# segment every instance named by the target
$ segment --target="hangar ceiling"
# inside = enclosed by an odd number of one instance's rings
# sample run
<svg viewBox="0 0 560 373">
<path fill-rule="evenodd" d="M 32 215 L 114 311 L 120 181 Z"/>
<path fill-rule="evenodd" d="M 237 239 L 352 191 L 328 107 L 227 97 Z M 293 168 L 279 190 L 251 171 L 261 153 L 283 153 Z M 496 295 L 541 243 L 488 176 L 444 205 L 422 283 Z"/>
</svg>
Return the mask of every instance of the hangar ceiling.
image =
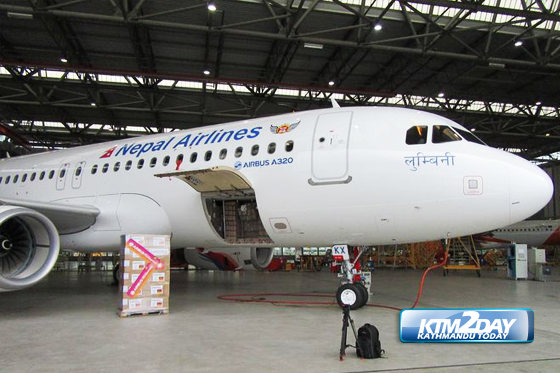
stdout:
<svg viewBox="0 0 560 373">
<path fill-rule="evenodd" d="M 560 0 L 475 0 L 465 1 L 343 0 L 217 0 L 213 3 L 196 0 L 8 0 L 0 2 L 0 132 L 14 139 L 14 143 L 39 148 L 59 148 L 154 132 L 160 132 L 301 110 L 328 107 L 332 96 L 343 105 L 382 105 L 418 108 L 442 114 L 467 126 L 492 146 L 510 149 L 532 160 L 560 151 Z"/>
</svg>

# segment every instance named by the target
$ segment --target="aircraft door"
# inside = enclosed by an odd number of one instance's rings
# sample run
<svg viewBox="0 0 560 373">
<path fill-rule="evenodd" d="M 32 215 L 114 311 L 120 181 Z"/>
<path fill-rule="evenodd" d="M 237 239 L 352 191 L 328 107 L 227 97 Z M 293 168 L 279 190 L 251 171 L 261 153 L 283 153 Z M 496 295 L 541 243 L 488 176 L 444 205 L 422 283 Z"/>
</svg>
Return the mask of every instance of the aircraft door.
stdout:
<svg viewBox="0 0 560 373">
<path fill-rule="evenodd" d="M 82 180 L 82 176 L 84 172 L 86 162 L 82 161 L 78 163 L 77 164 L 74 170 L 72 181 L 72 186 L 75 190 L 81 187 Z"/>
<path fill-rule="evenodd" d="M 64 163 L 60 168 L 57 175 L 56 188 L 58 190 L 64 190 L 65 188 L 66 174 L 68 173 L 69 163 Z"/>
<path fill-rule="evenodd" d="M 348 175 L 348 151 L 352 117 L 352 112 L 338 112 L 323 114 L 318 117 L 313 136 L 312 153 L 312 179 L 310 179 L 311 185 L 315 184 L 344 182 L 348 182 L 352 179 Z"/>
</svg>

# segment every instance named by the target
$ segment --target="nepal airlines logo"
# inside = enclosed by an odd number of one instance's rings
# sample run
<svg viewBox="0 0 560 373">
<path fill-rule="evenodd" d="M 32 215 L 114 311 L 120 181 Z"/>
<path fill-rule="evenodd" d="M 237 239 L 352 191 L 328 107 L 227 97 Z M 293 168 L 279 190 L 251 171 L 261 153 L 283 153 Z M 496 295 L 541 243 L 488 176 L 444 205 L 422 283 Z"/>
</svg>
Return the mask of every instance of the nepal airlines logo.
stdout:
<svg viewBox="0 0 560 373">
<path fill-rule="evenodd" d="M 118 147 L 116 146 L 115 146 L 111 148 L 106 151 L 105 152 L 100 158 L 107 158 L 111 157 L 111 156 L 116 148 Z"/>
<path fill-rule="evenodd" d="M 532 342 L 534 338 L 534 314 L 532 310 L 524 309 L 481 309 L 451 310 L 447 309 L 431 310 L 416 310 L 409 309 L 401 311 L 400 317 L 400 338 L 402 342 Z"/>
<path fill-rule="evenodd" d="M 113 147 L 102 154 L 99 158 L 108 158 L 129 155 L 133 155 L 138 158 L 145 153 L 150 153 L 170 149 L 192 148 L 201 145 L 205 145 L 219 143 L 225 143 L 231 141 L 239 141 L 245 139 L 254 139 L 260 135 L 262 127 L 255 127 L 248 129 L 231 130 L 223 129 L 215 130 L 209 133 L 199 132 L 198 134 L 190 133 L 179 139 L 175 137 L 158 141 L 154 141 L 143 143 L 131 143 Z"/>
<path fill-rule="evenodd" d="M 295 129 L 300 123 L 300 121 L 290 124 L 285 123 L 279 126 L 270 125 L 270 131 L 275 134 L 282 134 L 287 133 Z"/>
</svg>

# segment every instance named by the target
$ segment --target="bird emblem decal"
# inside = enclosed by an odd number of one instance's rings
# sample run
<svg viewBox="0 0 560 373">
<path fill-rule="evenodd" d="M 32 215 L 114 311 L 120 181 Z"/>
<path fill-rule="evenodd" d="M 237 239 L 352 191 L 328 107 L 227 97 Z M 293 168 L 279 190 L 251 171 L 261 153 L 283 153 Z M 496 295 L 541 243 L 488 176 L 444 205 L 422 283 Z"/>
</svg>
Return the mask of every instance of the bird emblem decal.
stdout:
<svg viewBox="0 0 560 373">
<path fill-rule="evenodd" d="M 277 126 L 271 125 L 270 128 L 271 132 L 275 134 L 283 134 L 291 131 L 295 129 L 300 123 L 300 120 L 296 122 L 291 124 L 286 123 L 279 126 Z"/>
</svg>

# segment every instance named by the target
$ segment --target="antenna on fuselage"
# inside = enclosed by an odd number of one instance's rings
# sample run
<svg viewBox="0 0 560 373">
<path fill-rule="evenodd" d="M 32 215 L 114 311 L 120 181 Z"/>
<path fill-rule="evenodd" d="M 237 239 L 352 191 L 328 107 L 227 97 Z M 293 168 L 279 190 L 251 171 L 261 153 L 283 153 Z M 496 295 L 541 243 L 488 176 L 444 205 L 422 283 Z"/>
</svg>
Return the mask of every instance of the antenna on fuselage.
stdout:
<svg viewBox="0 0 560 373">
<path fill-rule="evenodd" d="M 334 100 L 336 99 L 332 97 L 330 98 L 331 102 L 333 108 L 339 108 L 340 106 L 336 100 Z"/>
</svg>

